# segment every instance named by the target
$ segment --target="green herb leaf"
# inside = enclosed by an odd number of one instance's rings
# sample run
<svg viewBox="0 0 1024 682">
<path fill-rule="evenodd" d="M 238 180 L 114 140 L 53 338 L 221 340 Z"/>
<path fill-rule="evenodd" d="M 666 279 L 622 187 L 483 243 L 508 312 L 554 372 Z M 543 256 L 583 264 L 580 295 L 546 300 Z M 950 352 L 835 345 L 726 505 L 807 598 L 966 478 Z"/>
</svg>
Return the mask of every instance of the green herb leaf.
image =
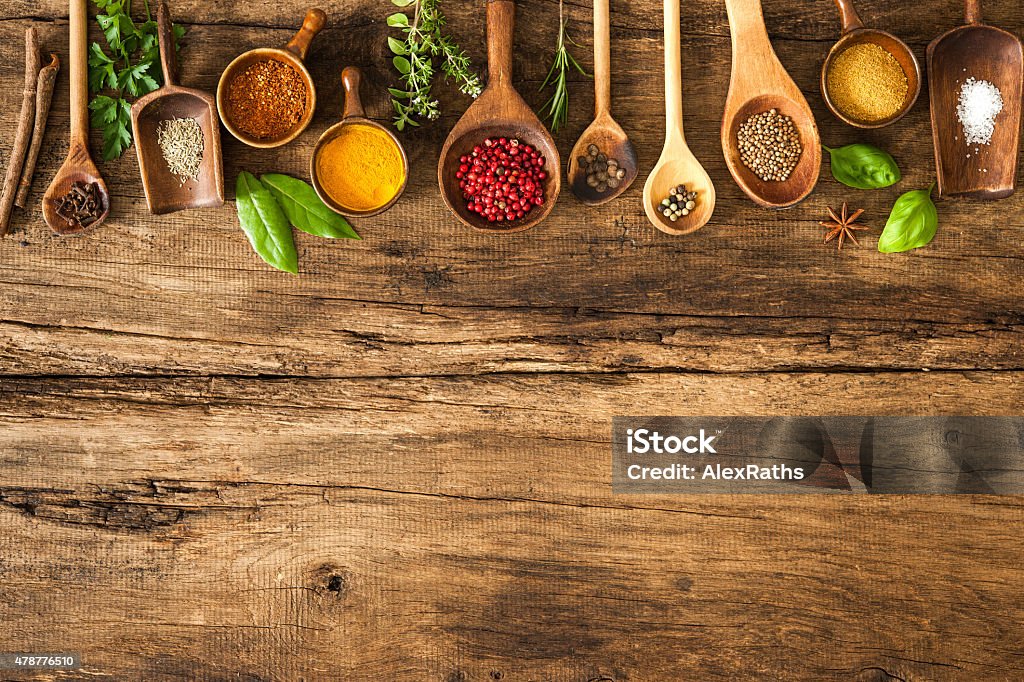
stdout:
<svg viewBox="0 0 1024 682">
<path fill-rule="evenodd" d="M 409 53 L 409 50 L 407 46 L 404 42 L 400 41 L 393 37 L 388 37 L 387 40 L 390 50 L 397 55 L 405 55 Z"/>
<path fill-rule="evenodd" d="M 103 154 L 106 161 L 121 156 L 131 144 L 130 108 L 131 100 L 149 93 L 158 88 L 164 79 L 161 71 L 157 34 L 157 23 L 150 18 L 148 7 L 146 21 L 136 24 L 130 16 L 131 0 L 92 0 L 100 11 L 96 18 L 109 47 L 109 53 L 98 42 L 90 45 L 88 81 L 90 92 L 96 96 L 106 89 L 112 91 L 106 99 L 94 98 L 89 107 L 93 110 L 92 125 L 103 131 Z M 176 50 L 178 41 L 184 34 L 184 27 L 173 26 Z"/>
<path fill-rule="evenodd" d="M 278 202 L 292 225 L 302 231 L 312 235 L 327 238 L 338 238 L 361 239 L 345 218 L 336 213 L 323 203 L 312 186 L 307 183 L 292 177 L 280 174 L 267 174 L 260 177 L 260 182 L 267 188 Z"/>
<path fill-rule="evenodd" d="M 853 144 L 836 149 L 824 148 L 830 153 L 832 175 L 838 182 L 851 187 L 861 189 L 877 189 L 891 186 L 901 180 L 901 172 L 894 158 L 883 150 L 868 144 Z"/>
<path fill-rule="evenodd" d="M 250 173 L 242 172 L 238 177 L 236 185 L 236 206 L 240 223 L 253 248 L 265 262 L 276 268 L 297 275 L 297 254 L 291 229 L 284 211 L 266 187 Z"/>
<path fill-rule="evenodd" d="M 412 68 L 410 61 L 402 56 L 395 56 L 393 59 L 393 63 L 396 69 L 402 74 L 408 74 L 411 72 Z"/>
<path fill-rule="evenodd" d="M 924 246 L 931 242 L 936 233 L 938 225 L 937 208 L 930 197 L 935 184 L 927 189 L 908 192 L 902 195 L 894 205 L 886 225 L 879 239 L 878 250 L 883 253 L 903 252 Z"/>
<path fill-rule="evenodd" d="M 417 0 L 391 0 L 394 5 L 398 7 L 406 7 L 412 5 Z"/>
<path fill-rule="evenodd" d="M 407 15 L 403 13 L 395 13 L 387 17 L 386 22 L 389 27 L 409 27 L 409 21 Z"/>
</svg>

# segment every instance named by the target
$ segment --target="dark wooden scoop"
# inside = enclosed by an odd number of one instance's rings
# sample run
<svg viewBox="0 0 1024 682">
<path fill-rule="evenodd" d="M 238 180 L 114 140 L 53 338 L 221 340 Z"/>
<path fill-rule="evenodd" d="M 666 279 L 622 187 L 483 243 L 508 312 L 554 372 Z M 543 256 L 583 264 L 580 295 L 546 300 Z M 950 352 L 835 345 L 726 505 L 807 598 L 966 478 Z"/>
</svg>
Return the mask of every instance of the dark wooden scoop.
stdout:
<svg viewBox="0 0 1024 682">
<path fill-rule="evenodd" d="M 133 106 L 131 113 L 135 143 L 143 185 L 149 209 L 154 214 L 164 214 L 191 208 L 218 206 L 224 204 L 224 186 L 220 134 L 215 99 L 210 95 L 198 90 L 181 87 L 176 84 L 177 67 L 171 21 L 165 0 L 159 0 L 157 8 L 158 35 L 165 87 L 140 98 Z M 158 128 L 163 121 L 177 118 L 188 118 L 196 120 L 203 132 L 204 146 L 202 163 L 197 180 L 188 180 L 183 184 L 178 176 L 171 173 L 158 143 Z"/>
<path fill-rule="evenodd" d="M 560 159 L 555 143 L 542 123 L 512 85 L 512 57 L 515 4 L 514 0 L 489 0 L 487 7 L 488 67 L 488 85 L 453 128 L 442 149 L 438 166 L 438 180 L 445 205 L 464 223 L 479 230 L 494 233 L 511 233 L 526 230 L 536 225 L 549 215 L 557 200 L 561 185 Z M 544 190 L 545 204 L 535 207 L 524 219 L 509 223 L 490 223 L 484 218 L 468 210 L 456 178 L 460 157 L 491 136 L 514 137 L 533 146 L 545 157 L 547 174 Z"/>
<path fill-rule="evenodd" d="M 97 228 L 109 215 L 110 199 L 106 185 L 90 155 L 88 145 L 89 124 L 87 66 L 87 36 L 88 26 L 86 0 L 70 0 L 70 51 L 69 56 L 71 95 L 71 121 L 69 151 L 66 160 L 52 181 L 42 200 L 42 209 L 45 222 L 56 233 L 62 235 L 76 234 Z M 58 202 L 76 182 L 97 185 L 101 208 L 99 217 L 86 228 L 69 224 L 57 212 Z"/>
<path fill-rule="evenodd" d="M 1004 199 L 1014 192 L 1018 159 L 1022 89 L 1024 81 L 1024 53 L 1020 39 L 1008 32 L 981 23 L 980 0 L 965 0 L 965 25 L 944 34 L 930 44 L 927 52 L 933 136 L 940 195 L 961 196 L 985 200 Z M 1001 91 L 1004 108 L 995 120 L 995 130 L 989 145 L 968 145 L 956 113 L 961 86 L 970 77 L 991 82 Z"/>
</svg>

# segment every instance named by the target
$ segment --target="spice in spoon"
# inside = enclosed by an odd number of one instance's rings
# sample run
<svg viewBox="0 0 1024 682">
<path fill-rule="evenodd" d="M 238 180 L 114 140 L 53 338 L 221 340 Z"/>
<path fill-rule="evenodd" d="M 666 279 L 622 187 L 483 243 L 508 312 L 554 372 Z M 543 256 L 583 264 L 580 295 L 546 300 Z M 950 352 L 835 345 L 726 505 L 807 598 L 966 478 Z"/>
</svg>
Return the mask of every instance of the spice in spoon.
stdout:
<svg viewBox="0 0 1024 682">
<path fill-rule="evenodd" d="M 402 154 L 396 143 L 386 132 L 375 126 L 359 123 L 352 123 L 341 126 L 337 135 L 328 141 L 317 154 L 316 165 L 317 180 L 322 188 L 335 203 L 354 214 L 374 211 L 388 204 L 400 191 L 405 180 L 405 166 Z"/>
<path fill-rule="evenodd" d="M 253 63 L 232 80 L 229 87 L 228 98 L 231 121 L 240 131 L 258 140 L 277 140 L 285 136 L 299 124 L 305 114 L 307 105 L 307 91 L 305 82 L 297 70 L 290 65 L 275 59 L 265 59 Z"/>
<path fill-rule="evenodd" d="M 481 216 L 489 222 L 510 222 L 524 218 L 536 206 L 541 206 L 545 203 L 544 184 L 548 176 L 544 168 L 546 160 L 539 150 L 515 138 L 489 137 L 461 157 L 456 176 L 468 210 Z"/>
<path fill-rule="evenodd" d="M 763 181 L 785 182 L 798 164 L 803 151 L 798 130 L 792 119 L 773 108 L 767 111 L 753 115 L 740 125 L 737 136 L 741 160 L 744 166 Z"/>
<path fill-rule="evenodd" d="M 205 146 L 204 135 L 200 124 L 194 118 L 174 118 L 161 121 L 157 130 L 157 141 L 170 172 L 178 177 L 182 185 L 189 181 L 197 181 L 200 173 Z"/>
<path fill-rule="evenodd" d="M 989 145 L 995 130 L 996 117 L 1003 110 L 1004 102 L 1000 90 L 988 80 L 977 80 L 971 76 L 961 85 L 957 110 L 957 117 L 963 127 L 965 143 L 969 145 Z"/>
<path fill-rule="evenodd" d="M 904 105 L 909 91 L 909 84 L 907 76 L 897 59 L 889 51 L 875 43 L 868 42 L 855 44 L 845 49 L 831 62 L 826 78 L 829 97 L 836 108 L 849 118 L 862 123 L 877 123 L 891 118 L 900 112 Z"/>
<path fill-rule="evenodd" d="M 578 157 L 579 167 L 585 172 L 587 186 L 593 189 L 600 194 L 616 189 L 620 186 L 626 174 L 626 170 L 621 167 L 618 159 L 610 158 L 595 144 L 589 144 L 587 150 L 587 155 Z"/>
<path fill-rule="evenodd" d="M 78 181 L 73 183 L 70 189 L 65 195 L 56 200 L 55 213 L 66 221 L 69 228 L 86 228 L 95 223 L 105 211 L 97 183 L 93 182 L 89 183 Z"/>
<path fill-rule="evenodd" d="M 659 209 L 663 215 L 671 221 L 676 222 L 679 218 L 687 216 L 696 208 L 698 194 L 694 191 L 688 191 L 686 185 L 679 185 L 670 189 L 669 196 L 662 200 Z"/>
</svg>

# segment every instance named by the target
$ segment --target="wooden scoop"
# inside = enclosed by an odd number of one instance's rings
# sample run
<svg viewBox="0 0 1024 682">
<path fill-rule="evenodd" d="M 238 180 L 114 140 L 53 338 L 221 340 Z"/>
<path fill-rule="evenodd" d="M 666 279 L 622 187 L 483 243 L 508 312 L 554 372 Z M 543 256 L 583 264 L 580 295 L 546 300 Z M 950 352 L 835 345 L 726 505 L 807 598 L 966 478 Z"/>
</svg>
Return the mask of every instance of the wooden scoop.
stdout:
<svg viewBox="0 0 1024 682">
<path fill-rule="evenodd" d="M 507 234 L 526 230 L 536 225 L 549 215 L 557 200 L 561 185 L 560 160 L 556 146 L 548 131 L 512 85 L 512 59 L 515 0 L 489 0 L 487 6 L 488 67 L 489 77 L 486 88 L 455 125 L 442 148 L 438 168 L 438 178 L 443 200 L 448 208 L 465 224 L 481 231 Z M 474 146 L 493 136 L 516 138 L 534 147 L 545 157 L 547 174 L 544 187 L 544 204 L 533 208 L 523 219 L 513 222 L 492 223 L 467 209 L 456 176 L 461 156 L 471 151 Z"/>
<path fill-rule="evenodd" d="M 1016 36 L 1000 29 L 982 24 L 980 0 L 965 0 L 966 25 L 946 33 L 931 43 L 927 50 L 933 138 L 940 195 L 992 200 L 1004 198 L 1014 193 L 1018 159 L 1024 58 L 1021 42 Z M 996 116 L 994 133 L 989 145 L 967 145 L 957 111 L 961 86 L 971 77 L 977 80 L 987 80 L 998 88 L 1003 100 L 1003 111 Z"/>
<path fill-rule="evenodd" d="M 664 0 L 664 27 L 666 122 L 666 139 L 661 157 L 647 179 L 643 194 L 644 208 L 650 222 L 658 229 L 669 234 L 680 235 L 691 233 L 701 228 L 710 220 L 715 208 L 716 192 L 713 183 L 703 167 L 690 150 L 686 142 L 683 127 L 680 26 L 680 13 L 679 0 Z M 661 202 L 668 197 L 670 190 L 679 185 L 685 185 L 688 191 L 697 193 L 696 208 L 688 215 L 672 221 L 662 213 Z"/>
<path fill-rule="evenodd" d="M 842 23 L 842 36 L 829 53 L 823 65 L 821 75 L 821 91 L 826 104 L 835 116 L 849 125 L 864 129 L 875 129 L 889 125 L 903 118 L 912 108 L 916 102 L 920 93 L 922 79 L 919 63 L 910 48 L 902 41 L 890 33 L 876 29 L 866 28 L 857 13 L 852 0 L 834 0 L 840 11 Z M 895 114 L 883 120 L 868 122 L 853 119 L 835 105 L 830 95 L 828 85 L 828 74 L 835 58 L 852 46 L 866 43 L 878 45 L 894 56 L 907 78 L 908 90 L 902 106 Z"/>
<path fill-rule="evenodd" d="M 42 200 L 42 209 L 45 222 L 56 233 L 62 235 L 77 234 L 97 227 L 109 216 L 110 200 L 107 187 L 89 153 L 88 144 L 89 125 L 87 67 L 87 15 L 86 0 L 70 0 L 70 46 L 71 122 L 69 151 L 66 160 L 51 183 Z M 100 214 L 95 222 L 85 228 L 73 225 L 57 214 L 57 202 L 68 193 L 75 182 L 94 183 L 98 186 Z"/>
<path fill-rule="evenodd" d="M 594 0 L 594 45 L 595 119 L 579 138 L 570 155 L 567 174 L 573 192 L 584 204 L 597 205 L 610 201 L 625 192 L 637 176 L 637 159 L 634 147 L 623 130 L 611 115 L 610 24 L 610 11 L 609 0 Z M 603 193 L 588 185 L 586 168 L 579 163 L 579 157 L 586 157 L 589 146 L 594 145 L 609 158 L 618 161 L 619 167 L 625 173 L 617 188 L 609 188 Z"/>
<path fill-rule="evenodd" d="M 244 53 L 231 62 L 220 78 L 217 93 L 217 107 L 224 126 L 232 135 L 247 145 L 257 148 L 274 148 L 289 143 L 305 131 L 312 120 L 316 106 L 316 91 L 313 79 L 304 64 L 311 42 L 326 24 L 327 16 L 321 9 L 309 9 L 305 16 L 303 26 L 284 49 L 270 48 L 258 48 Z M 259 139 L 246 134 L 235 126 L 228 97 L 231 81 L 253 64 L 266 60 L 273 60 L 285 63 L 295 69 L 303 80 L 306 90 L 306 108 L 300 121 L 289 131 L 277 139 Z"/>
<path fill-rule="evenodd" d="M 821 166 L 821 144 L 816 122 L 805 98 L 779 61 L 771 45 L 764 21 L 760 0 L 726 0 L 732 38 L 732 70 L 721 133 L 726 163 L 737 184 L 756 204 L 768 208 L 787 208 L 806 198 L 816 186 Z M 785 182 L 763 181 L 744 166 L 740 158 L 737 136 L 740 126 L 750 117 L 774 108 L 792 119 L 800 136 L 802 152 L 799 162 Z"/>
<path fill-rule="evenodd" d="M 166 0 L 159 0 L 157 8 L 158 33 L 161 59 L 164 76 L 164 87 L 141 98 L 131 107 L 132 123 L 141 176 L 149 210 L 154 214 L 164 214 L 190 208 L 221 206 L 224 202 L 224 187 L 219 125 L 213 97 L 199 90 L 189 89 L 176 85 L 177 67 L 173 33 Z M 202 161 L 197 180 L 188 180 L 182 183 L 180 178 L 171 173 L 158 142 L 158 130 L 162 121 L 179 118 L 192 119 L 198 122 L 203 134 L 204 145 Z"/>
<path fill-rule="evenodd" d="M 348 217 L 363 218 L 377 215 L 389 209 L 398 201 L 405 189 L 408 180 L 409 170 L 408 157 L 402 145 L 392 131 L 378 123 L 367 118 L 360 98 L 361 72 L 357 67 L 348 66 L 342 70 L 342 82 L 345 95 L 344 107 L 342 120 L 324 132 L 314 148 L 310 163 L 310 176 L 315 190 L 323 202 L 335 212 Z M 346 127 L 355 125 L 373 127 L 383 132 L 391 141 L 399 153 L 403 166 L 402 174 L 403 180 L 395 195 L 385 204 L 372 210 L 357 211 L 345 206 L 334 199 L 323 186 L 320 180 L 318 166 L 318 157 L 325 146 L 340 135 Z"/>
</svg>

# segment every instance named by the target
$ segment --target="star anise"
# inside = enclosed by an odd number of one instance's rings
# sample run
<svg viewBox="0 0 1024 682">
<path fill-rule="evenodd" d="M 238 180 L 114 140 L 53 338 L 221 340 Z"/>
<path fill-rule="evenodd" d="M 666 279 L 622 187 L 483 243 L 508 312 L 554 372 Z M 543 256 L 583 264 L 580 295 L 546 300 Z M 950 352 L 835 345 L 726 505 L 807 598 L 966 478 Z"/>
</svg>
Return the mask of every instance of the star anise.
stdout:
<svg viewBox="0 0 1024 682">
<path fill-rule="evenodd" d="M 848 210 L 848 204 L 844 201 L 840 214 L 836 213 L 832 208 L 827 208 L 831 221 L 819 223 L 829 231 L 822 242 L 826 244 L 838 237 L 838 249 L 842 250 L 844 239 L 848 238 L 859 246 L 859 243 L 854 234 L 855 231 L 867 231 L 871 228 L 855 223 L 864 212 L 862 208 L 850 214 Z"/>
</svg>

